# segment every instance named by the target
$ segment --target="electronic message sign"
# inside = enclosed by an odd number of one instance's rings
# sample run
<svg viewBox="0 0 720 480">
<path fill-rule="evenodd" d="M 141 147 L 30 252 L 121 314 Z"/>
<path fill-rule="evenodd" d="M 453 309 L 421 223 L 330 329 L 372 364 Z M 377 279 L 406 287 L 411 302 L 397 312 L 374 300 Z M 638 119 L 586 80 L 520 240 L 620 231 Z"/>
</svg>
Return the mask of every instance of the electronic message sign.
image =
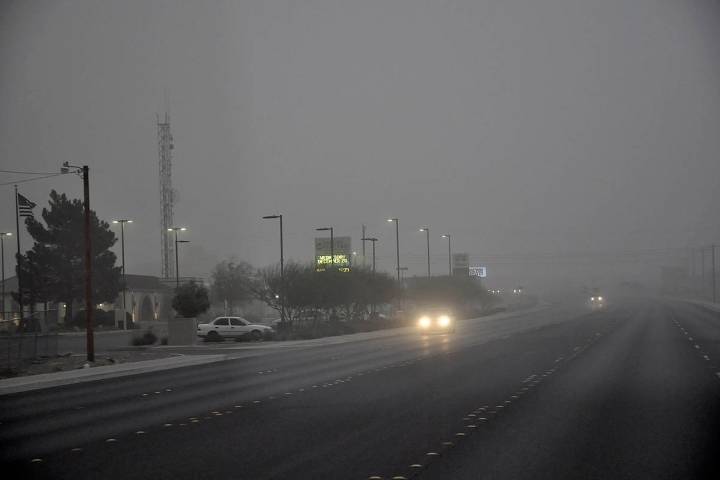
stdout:
<svg viewBox="0 0 720 480">
<path fill-rule="evenodd" d="M 317 237 L 315 240 L 315 262 L 317 271 L 324 271 L 333 264 L 339 271 L 350 272 L 352 254 L 351 241 L 351 237 L 333 237 L 332 248 L 330 237 Z"/>
</svg>

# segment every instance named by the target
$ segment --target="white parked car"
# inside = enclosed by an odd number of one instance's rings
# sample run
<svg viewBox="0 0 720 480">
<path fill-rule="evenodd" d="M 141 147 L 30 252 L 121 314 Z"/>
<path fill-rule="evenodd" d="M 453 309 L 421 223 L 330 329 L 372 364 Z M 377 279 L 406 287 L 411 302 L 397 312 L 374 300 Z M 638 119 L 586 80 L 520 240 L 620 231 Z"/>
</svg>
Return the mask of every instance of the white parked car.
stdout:
<svg viewBox="0 0 720 480">
<path fill-rule="evenodd" d="M 231 338 L 235 339 L 244 338 L 249 338 L 253 340 L 259 340 L 272 336 L 274 332 L 273 328 L 266 325 L 254 324 L 241 317 L 218 317 L 208 323 L 203 323 L 198 325 L 197 330 L 197 336 L 209 341 L 220 341 L 226 338 Z"/>
</svg>

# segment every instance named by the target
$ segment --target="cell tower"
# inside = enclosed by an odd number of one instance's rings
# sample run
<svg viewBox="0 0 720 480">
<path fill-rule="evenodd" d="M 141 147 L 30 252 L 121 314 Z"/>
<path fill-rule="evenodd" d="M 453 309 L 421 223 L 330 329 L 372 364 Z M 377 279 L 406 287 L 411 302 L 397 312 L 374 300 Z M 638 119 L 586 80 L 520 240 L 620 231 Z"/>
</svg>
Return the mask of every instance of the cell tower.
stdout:
<svg viewBox="0 0 720 480">
<path fill-rule="evenodd" d="M 167 279 L 174 276 L 174 266 L 173 262 L 174 254 L 174 246 L 172 237 L 168 229 L 174 226 L 173 212 L 174 196 L 172 186 L 171 172 L 172 168 L 172 152 L 174 148 L 173 138 L 170 129 L 170 121 L 169 114 L 165 113 L 163 123 L 157 115 L 159 166 L 159 176 L 161 219 L 161 244 L 162 276 Z"/>
</svg>

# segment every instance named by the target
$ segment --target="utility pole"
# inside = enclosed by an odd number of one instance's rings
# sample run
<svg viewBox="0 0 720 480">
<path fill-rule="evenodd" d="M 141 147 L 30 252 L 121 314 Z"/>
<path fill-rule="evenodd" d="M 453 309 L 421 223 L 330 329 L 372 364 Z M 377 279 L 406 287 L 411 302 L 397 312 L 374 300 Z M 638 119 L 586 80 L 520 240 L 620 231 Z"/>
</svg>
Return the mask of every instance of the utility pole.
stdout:
<svg viewBox="0 0 720 480">
<path fill-rule="evenodd" d="M 89 167 L 86 165 L 82 167 L 84 199 L 84 226 L 85 248 L 85 280 L 86 326 L 86 338 L 87 362 L 94 362 L 94 343 L 93 326 L 94 308 L 92 300 L 92 255 L 90 225 L 91 216 L 90 211 L 89 180 Z"/>
<path fill-rule="evenodd" d="M 408 271 L 408 267 L 402 267 L 398 270 L 401 272 L 402 272 L 402 276 L 401 280 L 404 280 L 404 276 L 406 271 Z"/>
<path fill-rule="evenodd" d="M 19 218 L 18 193 L 17 189 L 17 185 L 14 185 L 15 197 L 16 228 L 16 233 L 17 255 L 16 260 L 18 263 L 20 258 L 21 252 L 20 241 Z M 17 271 L 18 291 L 18 303 L 19 307 L 20 319 L 22 320 L 24 314 L 23 307 L 22 282 L 21 284 L 22 275 L 20 275 L 20 270 L 18 267 Z"/>
<path fill-rule="evenodd" d="M 366 265 L 366 248 L 365 244 L 366 230 L 366 225 L 362 223 L 362 239 L 361 237 L 362 245 L 363 266 L 364 268 Z"/>
<path fill-rule="evenodd" d="M 60 172 L 64 174 L 70 173 L 70 168 L 75 169 L 75 173 L 81 173 L 83 181 L 84 207 L 84 250 L 85 284 L 86 333 L 86 353 L 88 362 L 94 362 L 94 338 L 93 334 L 94 312 L 92 297 L 92 258 L 91 235 L 90 231 L 91 221 L 89 184 L 89 167 L 86 165 L 81 167 L 72 165 L 64 161 Z"/>
<path fill-rule="evenodd" d="M 372 242 L 372 271 L 374 275 L 376 271 L 376 262 L 375 245 L 378 240 L 378 238 L 374 237 L 363 237 L 362 240 L 363 242 L 368 241 Z"/>
</svg>

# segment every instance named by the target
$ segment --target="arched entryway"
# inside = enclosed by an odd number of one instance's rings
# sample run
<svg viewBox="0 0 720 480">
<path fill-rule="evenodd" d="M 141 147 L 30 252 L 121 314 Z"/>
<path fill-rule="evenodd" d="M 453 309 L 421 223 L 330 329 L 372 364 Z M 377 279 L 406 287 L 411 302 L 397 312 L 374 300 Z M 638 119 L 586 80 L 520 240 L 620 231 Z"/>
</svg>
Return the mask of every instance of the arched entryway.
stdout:
<svg viewBox="0 0 720 480">
<path fill-rule="evenodd" d="M 149 295 L 145 295 L 142 300 L 140 305 L 139 316 L 139 321 L 144 322 L 149 322 L 154 320 L 154 308 L 152 300 Z"/>
</svg>

